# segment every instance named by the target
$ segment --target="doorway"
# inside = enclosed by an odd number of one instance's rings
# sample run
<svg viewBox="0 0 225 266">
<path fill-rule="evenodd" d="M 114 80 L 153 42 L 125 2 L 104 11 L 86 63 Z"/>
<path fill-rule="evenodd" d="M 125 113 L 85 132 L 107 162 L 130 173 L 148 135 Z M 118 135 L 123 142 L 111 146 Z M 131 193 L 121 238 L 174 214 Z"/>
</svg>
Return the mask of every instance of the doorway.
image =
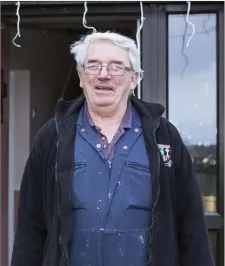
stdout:
<svg viewBox="0 0 225 266">
<path fill-rule="evenodd" d="M 16 39 L 16 43 L 20 44 L 21 48 L 10 45 L 10 60 L 9 64 L 10 74 L 9 86 L 10 90 L 9 96 L 10 100 L 9 108 L 10 118 L 9 134 L 11 137 L 9 143 L 9 215 L 9 261 L 11 260 L 11 256 L 13 245 L 14 233 L 16 224 L 20 185 L 24 168 L 29 151 L 37 132 L 43 124 L 53 117 L 57 101 L 62 97 L 68 101 L 72 100 L 78 97 L 82 92 L 79 86 L 79 81 L 74 60 L 69 50 L 70 45 L 88 32 L 80 23 L 75 23 L 62 18 L 60 19 L 49 19 L 46 21 L 25 20 L 20 28 L 21 38 Z M 103 31 L 110 30 L 125 35 L 134 39 L 136 38 L 137 21 L 133 19 L 127 19 L 124 17 L 117 17 L 115 21 L 99 17 L 95 17 L 89 24 L 94 26 L 99 31 Z M 10 39 L 12 40 L 16 33 L 16 28 L 12 28 Z"/>
</svg>

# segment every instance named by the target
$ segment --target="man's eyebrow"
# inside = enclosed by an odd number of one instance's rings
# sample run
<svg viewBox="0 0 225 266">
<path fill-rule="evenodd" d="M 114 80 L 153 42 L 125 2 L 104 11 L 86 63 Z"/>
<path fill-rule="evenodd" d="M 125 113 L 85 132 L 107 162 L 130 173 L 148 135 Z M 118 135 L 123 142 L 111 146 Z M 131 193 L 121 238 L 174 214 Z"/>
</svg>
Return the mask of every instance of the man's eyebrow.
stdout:
<svg viewBox="0 0 225 266">
<path fill-rule="evenodd" d="M 113 60 L 109 62 L 112 63 L 116 63 L 114 64 L 124 65 L 124 62 L 123 62 L 119 60 Z"/>
<path fill-rule="evenodd" d="M 99 61 L 95 59 L 90 59 L 86 62 L 89 63 L 94 63 L 98 62 L 99 64 Z"/>
<path fill-rule="evenodd" d="M 110 64 L 114 63 L 115 64 L 124 65 L 124 62 L 123 62 L 119 60 L 113 60 L 108 63 Z M 89 63 L 101 63 L 96 59 L 90 59 L 86 62 Z"/>
</svg>

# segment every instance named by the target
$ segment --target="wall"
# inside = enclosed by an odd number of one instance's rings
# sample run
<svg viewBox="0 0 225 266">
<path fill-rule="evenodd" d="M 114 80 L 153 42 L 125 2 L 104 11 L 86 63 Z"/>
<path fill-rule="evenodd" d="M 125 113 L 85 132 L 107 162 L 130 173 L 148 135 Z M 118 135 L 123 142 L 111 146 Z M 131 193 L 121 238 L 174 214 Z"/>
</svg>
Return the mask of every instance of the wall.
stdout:
<svg viewBox="0 0 225 266">
<path fill-rule="evenodd" d="M 30 135 L 30 122 L 29 124 L 30 116 L 30 70 L 19 70 L 17 71 L 10 71 L 10 118 L 9 123 L 10 127 L 9 132 L 10 139 L 9 144 L 9 171 L 10 183 L 14 188 L 19 190 L 19 187 L 23 173 L 25 164 L 29 153 L 30 147 L 29 143 Z"/>
<path fill-rule="evenodd" d="M 30 71 L 26 70 L 16 71 L 10 71 L 9 80 L 9 89 L 10 87 L 9 102 L 10 109 L 9 118 L 9 180 L 8 184 L 9 188 L 8 206 L 9 206 L 8 226 L 9 240 L 9 262 L 11 258 L 10 256 L 12 251 L 13 237 L 14 227 L 15 227 L 14 223 L 17 216 L 17 207 L 15 208 L 14 200 L 18 199 L 18 191 L 14 193 L 15 188 L 19 190 L 22 175 L 23 175 L 24 168 L 29 152 L 30 147 L 29 143 L 30 135 L 30 122 L 29 124 L 30 116 Z"/>
<path fill-rule="evenodd" d="M 29 69 L 31 72 L 31 78 L 30 99 L 31 111 L 34 107 L 36 110 L 36 115 L 35 119 L 31 119 L 31 130 L 30 134 L 32 142 L 37 131 L 44 122 L 54 115 L 55 104 L 60 96 L 68 73 L 72 63 L 72 58 L 69 52 L 69 46 L 72 42 L 72 38 L 64 32 L 62 32 L 44 31 L 26 30 L 21 30 L 21 38 L 18 38 L 18 42 L 23 47 L 19 48 L 12 46 L 11 53 L 11 59 L 10 66 L 11 70 L 16 70 Z"/>
<path fill-rule="evenodd" d="M 21 38 L 16 39 L 16 43 L 20 44 L 22 48 L 18 48 L 12 45 L 11 49 L 10 70 L 30 70 L 30 102 L 28 102 L 26 98 L 21 99 L 20 103 L 15 108 L 15 114 L 18 116 L 22 115 L 22 111 L 21 107 L 25 105 L 30 105 L 30 120 L 26 119 L 23 123 L 28 123 L 30 130 L 30 139 L 26 139 L 31 144 L 33 141 L 37 131 L 45 122 L 53 116 L 56 103 L 62 92 L 64 84 L 72 64 L 72 57 L 69 53 L 69 46 L 72 42 L 71 36 L 63 32 L 43 32 L 35 30 L 25 30 L 21 30 Z M 15 181 L 15 187 L 20 186 L 21 177 L 19 174 Z M 21 134 L 18 125 L 15 129 L 16 134 Z M 20 147 L 20 152 L 22 152 L 23 147 Z M 14 33 L 12 33 L 12 38 L 14 37 Z M 33 113 L 35 113 L 35 117 L 33 118 Z"/>
</svg>

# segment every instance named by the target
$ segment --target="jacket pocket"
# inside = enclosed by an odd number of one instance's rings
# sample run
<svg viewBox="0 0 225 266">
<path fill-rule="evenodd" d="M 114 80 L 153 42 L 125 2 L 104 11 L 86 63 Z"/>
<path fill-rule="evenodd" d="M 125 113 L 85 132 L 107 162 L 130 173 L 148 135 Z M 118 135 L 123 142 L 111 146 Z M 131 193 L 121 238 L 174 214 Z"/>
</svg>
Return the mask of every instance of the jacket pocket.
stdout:
<svg viewBox="0 0 225 266">
<path fill-rule="evenodd" d="M 126 162 L 125 165 L 127 168 L 131 168 L 135 170 L 144 171 L 150 172 L 150 170 L 149 166 L 142 164 L 134 162 Z"/>
<path fill-rule="evenodd" d="M 86 162 L 76 162 L 78 163 L 74 163 L 74 171 L 78 171 L 86 167 Z"/>
<path fill-rule="evenodd" d="M 146 165 L 134 162 L 127 162 L 129 161 L 125 162 L 125 166 L 122 173 L 122 177 L 124 185 L 124 199 L 126 207 L 126 209 L 130 209 L 149 210 L 151 205 L 151 180 L 150 169 L 148 165 Z"/>
</svg>

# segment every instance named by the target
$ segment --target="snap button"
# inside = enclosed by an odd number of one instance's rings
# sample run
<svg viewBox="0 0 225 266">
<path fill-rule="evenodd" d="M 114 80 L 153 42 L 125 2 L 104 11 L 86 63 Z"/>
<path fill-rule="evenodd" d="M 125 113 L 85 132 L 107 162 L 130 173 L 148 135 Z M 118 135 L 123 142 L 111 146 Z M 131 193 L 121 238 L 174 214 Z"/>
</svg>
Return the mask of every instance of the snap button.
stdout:
<svg viewBox="0 0 225 266">
<path fill-rule="evenodd" d="M 140 131 L 138 130 L 140 129 L 136 128 L 134 130 L 136 133 Z"/>
<path fill-rule="evenodd" d="M 85 129 L 83 128 L 81 128 L 81 132 L 85 132 Z"/>
<path fill-rule="evenodd" d="M 96 145 L 97 148 L 101 148 L 101 145 L 99 144 Z"/>
<path fill-rule="evenodd" d="M 124 145 L 126 146 L 123 146 L 123 149 L 126 150 L 128 149 L 128 146 Z"/>
</svg>

